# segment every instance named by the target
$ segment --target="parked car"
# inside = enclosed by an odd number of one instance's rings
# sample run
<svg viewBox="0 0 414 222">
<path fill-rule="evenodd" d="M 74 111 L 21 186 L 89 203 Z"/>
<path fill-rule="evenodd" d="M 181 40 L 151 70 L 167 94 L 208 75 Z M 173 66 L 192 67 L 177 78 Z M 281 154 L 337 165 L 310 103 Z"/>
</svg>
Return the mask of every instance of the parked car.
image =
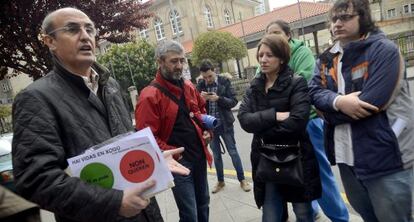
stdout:
<svg viewBox="0 0 414 222">
<path fill-rule="evenodd" d="M 12 133 L 7 133 L 9 134 L 4 134 L 0 135 L 0 184 L 4 186 L 13 191 L 15 191 L 14 184 L 14 180 L 12 170 L 13 169 L 12 165 L 12 161 L 11 146 L 13 135 Z"/>
</svg>

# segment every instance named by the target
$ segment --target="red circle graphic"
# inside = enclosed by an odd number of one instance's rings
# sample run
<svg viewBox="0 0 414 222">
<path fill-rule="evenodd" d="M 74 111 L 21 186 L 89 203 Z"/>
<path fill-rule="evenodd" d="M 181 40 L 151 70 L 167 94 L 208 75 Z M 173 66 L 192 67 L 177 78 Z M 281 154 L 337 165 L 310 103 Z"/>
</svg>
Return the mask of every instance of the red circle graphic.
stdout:
<svg viewBox="0 0 414 222">
<path fill-rule="evenodd" d="M 154 161 L 150 154 L 144 151 L 140 150 L 135 150 L 127 153 L 123 156 L 120 162 L 120 170 L 123 177 L 128 181 L 134 183 L 139 183 L 143 182 L 149 178 L 152 174 L 154 170 L 155 166 L 154 165 Z"/>
</svg>

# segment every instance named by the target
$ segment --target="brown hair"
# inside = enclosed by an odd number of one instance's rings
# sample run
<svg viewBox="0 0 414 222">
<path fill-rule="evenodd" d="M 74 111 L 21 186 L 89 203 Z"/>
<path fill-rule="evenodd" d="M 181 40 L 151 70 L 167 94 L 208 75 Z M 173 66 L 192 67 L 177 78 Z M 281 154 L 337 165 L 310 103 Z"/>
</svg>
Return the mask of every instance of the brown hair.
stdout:
<svg viewBox="0 0 414 222">
<path fill-rule="evenodd" d="M 329 16 L 331 19 L 333 15 L 342 11 L 346 11 L 350 8 L 352 7 L 354 13 L 355 13 L 360 16 L 359 17 L 359 27 L 360 25 L 359 32 L 362 36 L 363 35 L 367 34 L 369 32 L 376 31 L 378 28 L 375 24 L 372 18 L 371 13 L 369 2 L 368 0 L 337 0 L 332 7 L 329 12 Z"/>
<path fill-rule="evenodd" d="M 265 34 L 266 33 L 268 32 L 270 27 L 274 25 L 278 25 L 281 28 L 285 35 L 289 37 L 290 40 L 291 36 L 291 30 L 289 25 L 290 24 L 283 20 L 276 20 L 271 22 L 267 25 L 267 26 L 265 30 Z"/>
<path fill-rule="evenodd" d="M 269 47 L 272 52 L 272 54 L 278 58 L 282 61 L 283 61 L 283 64 L 281 64 L 281 70 L 285 68 L 289 62 L 290 58 L 290 48 L 288 42 L 281 35 L 273 34 L 266 34 L 261 40 L 258 45 L 257 49 L 256 58 L 258 62 L 259 60 L 259 51 L 262 45 L 265 45 Z"/>
</svg>

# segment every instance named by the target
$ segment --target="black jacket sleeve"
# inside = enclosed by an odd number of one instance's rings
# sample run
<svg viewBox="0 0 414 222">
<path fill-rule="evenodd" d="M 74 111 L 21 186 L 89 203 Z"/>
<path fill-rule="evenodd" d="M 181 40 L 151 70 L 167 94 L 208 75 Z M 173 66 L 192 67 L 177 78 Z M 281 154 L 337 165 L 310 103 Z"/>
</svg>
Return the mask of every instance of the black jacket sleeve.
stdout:
<svg viewBox="0 0 414 222">
<path fill-rule="evenodd" d="M 239 109 L 238 116 L 239 121 L 242 128 L 247 132 L 256 134 L 260 133 L 264 130 L 269 128 L 276 123 L 276 112 L 274 108 L 272 108 L 260 111 L 256 111 L 254 107 L 255 107 L 252 90 L 249 87 L 246 91 Z"/>
<path fill-rule="evenodd" d="M 308 89 L 306 81 L 303 77 L 298 77 L 297 81 L 293 81 L 294 86 L 291 93 L 290 102 L 290 110 L 289 116 L 285 121 L 281 121 L 276 124 L 271 128 L 262 132 L 262 137 L 271 137 L 278 136 L 282 137 L 285 135 L 293 134 L 297 133 L 299 136 L 306 129 L 306 125 L 308 121 L 309 117 L 310 107 L 310 99 L 308 95 Z"/>
<path fill-rule="evenodd" d="M 54 107 L 47 103 L 43 98 L 41 94 L 36 93 L 36 90 L 27 91 L 21 93 L 17 96 L 13 105 L 13 118 L 14 136 L 12 144 L 12 151 L 15 180 L 17 191 L 24 197 L 38 204 L 43 208 L 49 210 L 69 219 L 80 221 L 115 221 L 118 215 L 123 195 L 122 191 L 111 189 L 106 189 L 93 185 L 88 184 L 77 178 L 69 176 L 64 170 L 68 167 L 67 161 L 66 148 L 62 145 L 65 138 L 72 135 L 64 135 L 62 128 L 65 123 L 56 118 Z"/>
<path fill-rule="evenodd" d="M 223 80 L 223 86 L 225 89 L 225 90 L 223 95 L 219 95 L 218 104 L 218 106 L 222 107 L 224 109 L 228 109 L 228 110 L 236 106 L 238 102 L 237 97 L 236 99 L 236 94 L 232 86 L 231 87 L 231 83 L 228 79 L 224 79 L 226 80 Z"/>
</svg>

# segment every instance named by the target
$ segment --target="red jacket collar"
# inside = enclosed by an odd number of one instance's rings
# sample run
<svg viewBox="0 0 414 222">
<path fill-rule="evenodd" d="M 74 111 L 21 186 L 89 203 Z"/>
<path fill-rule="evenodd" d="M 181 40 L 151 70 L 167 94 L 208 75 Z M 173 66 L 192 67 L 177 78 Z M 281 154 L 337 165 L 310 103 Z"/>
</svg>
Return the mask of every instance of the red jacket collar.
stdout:
<svg viewBox="0 0 414 222">
<path fill-rule="evenodd" d="M 155 81 L 165 88 L 178 97 L 180 97 L 181 93 L 182 93 L 182 89 L 179 87 L 170 82 L 164 78 L 161 74 L 160 69 L 158 69 L 156 74 Z"/>
</svg>

